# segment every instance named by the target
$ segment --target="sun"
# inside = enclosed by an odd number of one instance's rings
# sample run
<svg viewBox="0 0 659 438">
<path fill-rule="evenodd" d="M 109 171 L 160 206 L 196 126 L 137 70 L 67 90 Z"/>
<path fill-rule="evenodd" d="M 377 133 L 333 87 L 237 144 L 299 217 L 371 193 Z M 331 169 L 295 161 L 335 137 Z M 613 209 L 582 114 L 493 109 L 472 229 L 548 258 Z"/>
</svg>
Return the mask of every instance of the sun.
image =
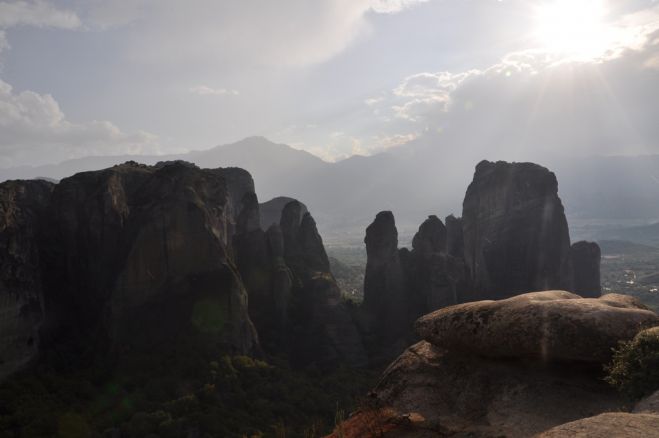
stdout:
<svg viewBox="0 0 659 438">
<path fill-rule="evenodd" d="M 555 54 L 573 58 L 588 59 L 594 59 L 604 54 L 611 43 L 610 31 L 605 22 L 606 10 L 603 0 L 548 0 L 538 6 L 535 12 L 535 36 L 536 42 L 543 49 Z"/>
</svg>

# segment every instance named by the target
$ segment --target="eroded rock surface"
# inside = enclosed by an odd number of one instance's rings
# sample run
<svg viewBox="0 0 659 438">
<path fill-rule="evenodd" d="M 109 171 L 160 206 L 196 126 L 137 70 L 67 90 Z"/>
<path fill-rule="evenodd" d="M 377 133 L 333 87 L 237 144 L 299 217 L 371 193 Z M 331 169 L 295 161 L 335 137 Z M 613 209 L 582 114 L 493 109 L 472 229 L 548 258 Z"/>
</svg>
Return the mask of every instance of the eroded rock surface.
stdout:
<svg viewBox="0 0 659 438">
<path fill-rule="evenodd" d="M 535 358 L 547 361 L 579 361 L 603 363 L 610 359 L 612 349 L 622 340 L 631 340 L 641 329 L 659 324 L 659 317 L 653 312 L 635 305 L 633 301 L 614 295 L 606 295 L 599 299 L 588 299 L 563 291 L 547 291 L 519 295 L 505 300 L 473 302 L 445 308 L 424 316 L 416 322 L 416 329 L 422 338 L 439 347 L 490 357 L 507 358 Z"/>
</svg>

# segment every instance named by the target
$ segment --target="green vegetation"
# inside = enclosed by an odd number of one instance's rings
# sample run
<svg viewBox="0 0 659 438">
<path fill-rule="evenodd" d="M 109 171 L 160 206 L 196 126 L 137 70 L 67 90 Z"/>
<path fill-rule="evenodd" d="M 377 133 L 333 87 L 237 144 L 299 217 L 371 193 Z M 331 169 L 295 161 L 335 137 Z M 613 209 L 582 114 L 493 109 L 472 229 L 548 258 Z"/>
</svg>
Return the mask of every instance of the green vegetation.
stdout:
<svg viewBox="0 0 659 438">
<path fill-rule="evenodd" d="M 606 367 L 607 374 L 606 378 L 607 382 L 632 399 L 639 399 L 659 389 L 659 326 L 641 332 L 631 341 L 621 343 L 619 347 L 614 353 L 612 363 Z"/>
<path fill-rule="evenodd" d="M 145 350 L 139 353 L 124 354 L 110 366 L 100 362 L 81 370 L 56 370 L 44 364 L 37 365 L 34 369 L 12 377 L 0 387 L 0 437 L 92 437 L 113 436 L 112 431 L 121 430 L 121 436 L 130 438 L 198 436 L 203 437 L 317 437 L 329 432 L 334 426 L 336 413 L 354 410 L 357 397 L 365 394 L 374 382 L 377 372 L 342 368 L 331 371 L 315 369 L 293 370 L 275 359 L 270 363 L 245 356 L 213 355 L 195 347 L 195 342 L 177 342 L 165 351 Z"/>
</svg>

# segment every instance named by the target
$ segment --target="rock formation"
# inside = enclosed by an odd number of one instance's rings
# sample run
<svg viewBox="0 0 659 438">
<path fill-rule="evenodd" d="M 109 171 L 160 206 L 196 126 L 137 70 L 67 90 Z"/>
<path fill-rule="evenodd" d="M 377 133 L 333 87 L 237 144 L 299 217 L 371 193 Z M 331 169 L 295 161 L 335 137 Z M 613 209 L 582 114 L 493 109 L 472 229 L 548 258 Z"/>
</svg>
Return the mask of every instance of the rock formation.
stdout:
<svg viewBox="0 0 659 438">
<path fill-rule="evenodd" d="M 131 350 L 174 348 L 177 343 L 203 338 L 210 348 L 241 354 L 262 353 L 255 325 L 263 334 L 266 349 L 275 354 L 288 353 L 295 365 L 366 365 L 366 355 L 350 308 L 346 305 L 329 267 L 329 261 L 315 223 L 303 204 L 293 200 L 282 206 L 277 197 L 280 218 L 264 232 L 253 182 L 249 173 L 239 168 L 203 169 L 179 160 L 146 166 L 131 161 L 105 170 L 80 173 L 55 184 L 42 181 L 6 182 L 0 186 L 0 245 L 3 249 L 0 273 L 0 303 L 3 315 L 0 327 L 0 379 L 34 358 L 39 351 L 66 352 L 61 359 L 76 362 Z"/>
<path fill-rule="evenodd" d="M 599 297 L 601 294 L 600 269 L 601 253 L 598 243 L 581 241 L 572 245 L 570 249 L 571 276 L 572 280 L 571 290 L 577 294 L 586 297 Z"/>
<path fill-rule="evenodd" d="M 378 355 L 390 359 L 401 352 L 404 347 L 415 340 L 411 325 L 418 317 L 433 310 L 457 303 L 459 294 L 464 286 L 465 274 L 464 264 L 462 260 L 447 254 L 447 231 L 441 220 L 432 214 L 423 222 L 413 239 L 411 251 L 405 248 L 398 249 L 397 232 L 392 212 L 380 212 L 367 230 L 365 241 L 368 258 L 365 277 L 363 310 L 365 314 L 367 338 L 370 342 L 372 355 Z"/>
<path fill-rule="evenodd" d="M 259 205 L 261 227 L 265 232 L 271 225 L 279 225 L 283 209 L 289 203 L 296 200 L 290 197 L 281 196 L 272 199 Z M 304 204 L 300 202 L 302 215 L 308 211 L 308 209 Z"/>
<path fill-rule="evenodd" d="M 601 293 L 599 281 L 599 247 L 595 243 L 578 242 L 571 247 L 564 210 L 558 195 L 555 175 L 543 167 L 530 163 L 483 162 L 479 163 L 465 197 L 462 218 L 446 217 L 446 226 L 435 216 L 430 216 L 420 227 L 413 239 L 411 251 L 397 248 L 397 233 L 392 212 L 381 212 L 367 229 L 365 241 L 368 260 L 364 285 L 364 311 L 376 321 L 368 325 L 383 345 L 394 345 L 400 339 L 413 340 L 411 324 L 419 316 L 453 304 L 481 299 L 501 299 L 528 292 L 558 288 L 575 292 L 587 297 L 599 297 Z"/>
<path fill-rule="evenodd" d="M 462 218 L 463 224 L 465 261 L 471 277 L 470 295 L 464 297 L 464 302 L 487 298 L 498 299 L 532 291 L 569 288 L 569 254 L 570 244 L 568 228 L 562 203 L 557 194 L 558 187 L 555 175 L 544 167 L 530 163 L 482 162 L 477 165 L 473 181 L 469 186 L 464 200 Z"/>
<path fill-rule="evenodd" d="M 284 258 L 293 275 L 291 293 L 288 342 L 291 349 L 291 358 L 295 364 L 303 365 L 311 363 L 322 365 L 335 365 L 344 363 L 354 366 L 363 366 L 368 362 L 363 344 L 352 316 L 341 296 L 341 292 L 329 268 L 329 261 L 314 220 L 308 212 L 302 214 L 303 205 L 297 201 L 292 201 L 283 208 L 280 225 L 282 232 L 284 247 Z"/>
<path fill-rule="evenodd" d="M 51 202 L 48 247 L 52 249 L 46 262 L 48 285 L 45 295 L 49 322 L 58 339 L 86 336 L 81 342 L 100 348 L 122 349 L 139 342 L 168 342 L 168 338 L 186 334 L 203 333 L 213 337 L 236 352 L 249 353 L 258 347 L 257 335 L 247 313 L 247 293 L 230 254 L 231 237 L 235 232 L 235 198 L 250 187 L 243 177 L 237 188 L 232 186 L 237 171 L 202 170 L 185 163 L 165 163 L 152 167 L 129 162 L 106 170 L 82 173 L 63 180 L 55 188 Z M 249 227 L 249 218 L 243 217 L 244 225 Z"/>
<path fill-rule="evenodd" d="M 618 342 L 632 339 L 641 329 L 659 325 L 659 317 L 636 300 L 625 295 L 609 294 L 597 299 L 585 298 L 563 291 L 546 291 L 525 294 L 498 301 L 484 301 L 462 304 L 438 310 L 422 317 L 416 323 L 415 327 L 421 338 L 440 348 L 495 358 L 509 358 L 540 359 L 544 361 L 572 361 L 606 363 L 611 357 L 612 349 L 618 346 Z"/>
<path fill-rule="evenodd" d="M 625 412 L 615 412 L 605 413 L 560 425 L 540 434 L 537 438 L 554 438 L 570 436 L 585 436 L 595 438 L 623 437 L 630 438 L 659 438 L 659 391 L 655 393 L 645 399 L 638 402 L 631 413 Z"/>
<path fill-rule="evenodd" d="M 386 358 L 397 352 L 401 351 L 408 342 L 410 327 L 408 294 L 406 292 L 405 274 L 398 247 L 398 235 L 393 214 L 388 211 L 379 212 L 374 221 L 366 230 L 365 242 L 367 255 L 367 261 L 364 284 L 364 299 L 362 308 L 366 315 L 365 329 L 367 343 L 372 344 L 371 351 L 376 350 L 382 346 L 391 351 L 384 354 Z"/>
<path fill-rule="evenodd" d="M 380 436 L 486 436 L 529 437 L 557 426 L 594 415 L 624 409 L 627 400 L 602 381 L 601 364 L 611 356 L 610 348 L 622 340 L 629 339 L 645 325 L 659 324 L 659 317 L 629 297 L 611 294 L 598 299 L 585 299 L 561 290 L 528 294 L 496 302 L 486 301 L 452 306 L 422 318 L 416 325 L 425 340 L 412 346 L 389 366 L 359 412 L 351 417 L 342 433 L 344 437 L 363 436 L 373 430 L 386 432 Z M 656 424 L 654 419 L 646 419 L 643 412 L 629 421 L 648 431 Z M 565 431 L 582 430 L 571 426 L 551 436 L 568 436 Z M 628 430 L 609 428 L 609 436 L 618 436 L 614 430 Z M 616 424 L 623 427 L 625 418 L 620 417 Z"/>
<path fill-rule="evenodd" d="M 43 319 L 43 284 L 39 268 L 40 262 L 38 239 L 43 230 L 43 214 L 47 207 L 54 184 L 48 182 L 35 180 L 31 181 L 10 181 L 0 184 L 0 379 L 20 368 L 37 355 L 39 343 L 39 329 Z"/>
</svg>

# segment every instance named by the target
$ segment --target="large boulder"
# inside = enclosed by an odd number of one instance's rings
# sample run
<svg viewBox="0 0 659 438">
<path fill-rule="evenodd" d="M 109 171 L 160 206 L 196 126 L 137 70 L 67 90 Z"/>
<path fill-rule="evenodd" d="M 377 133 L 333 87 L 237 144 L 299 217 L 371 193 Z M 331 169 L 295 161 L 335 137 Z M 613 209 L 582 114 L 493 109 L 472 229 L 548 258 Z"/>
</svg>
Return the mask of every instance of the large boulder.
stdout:
<svg viewBox="0 0 659 438">
<path fill-rule="evenodd" d="M 419 319 L 416 324 L 416 330 L 423 339 L 439 347 L 490 357 L 503 358 L 528 358 L 549 361 L 577 361 L 603 363 L 611 359 L 611 351 L 620 341 L 632 339 L 644 327 L 659 325 L 659 316 L 630 298 L 613 294 L 603 296 L 599 299 L 585 298 L 563 291 L 546 291 L 520 295 L 500 301 L 483 301 L 463 304 L 438 310 Z"/>
<path fill-rule="evenodd" d="M 612 413 L 605 413 L 592 417 L 581 419 L 558 426 L 538 435 L 537 438 L 589 437 L 590 438 L 609 438 L 614 437 L 637 438 L 655 438 L 659 437 L 659 416 L 648 414 L 633 414 L 621 412 L 616 412 Z"/>
<path fill-rule="evenodd" d="M 603 382 L 597 373 L 580 367 L 540 366 L 536 363 L 485 358 L 442 349 L 424 341 L 410 347 L 388 367 L 361 410 L 355 417 L 371 423 L 371 430 L 390 424 L 388 417 L 418 419 L 411 422 L 404 422 L 387 436 L 460 436 L 526 438 L 555 426 L 588 416 L 623 408 L 625 401 L 619 394 Z M 362 436 L 343 434 L 347 437 Z"/>
<path fill-rule="evenodd" d="M 659 437 L 659 390 L 636 404 L 631 413 L 625 412 L 611 412 L 585 418 L 557 426 L 541 434 L 536 438 L 548 438 L 570 436 L 584 436 L 598 438 L 620 437 L 641 438 Z"/>
<path fill-rule="evenodd" d="M 570 242 L 568 228 L 563 206 L 558 196 L 558 185 L 554 173 L 539 165 L 530 163 L 482 162 L 477 165 L 473 180 L 469 186 L 463 203 L 462 222 L 464 237 L 464 257 L 471 276 L 472 286 L 469 294 L 463 297 L 463 301 L 472 301 L 480 299 L 500 299 L 531 291 L 570 288 L 569 259 Z"/>
<path fill-rule="evenodd" d="M 41 271 L 39 242 L 41 234 L 44 230 L 43 214 L 49 203 L 54 185 L 47 181 L 10 181 L 0 184 L 0 380 L 14 372 L 37 356 L 39 347 L 39 331 L 43 318 L 43 285 Z"/>
</svg>

